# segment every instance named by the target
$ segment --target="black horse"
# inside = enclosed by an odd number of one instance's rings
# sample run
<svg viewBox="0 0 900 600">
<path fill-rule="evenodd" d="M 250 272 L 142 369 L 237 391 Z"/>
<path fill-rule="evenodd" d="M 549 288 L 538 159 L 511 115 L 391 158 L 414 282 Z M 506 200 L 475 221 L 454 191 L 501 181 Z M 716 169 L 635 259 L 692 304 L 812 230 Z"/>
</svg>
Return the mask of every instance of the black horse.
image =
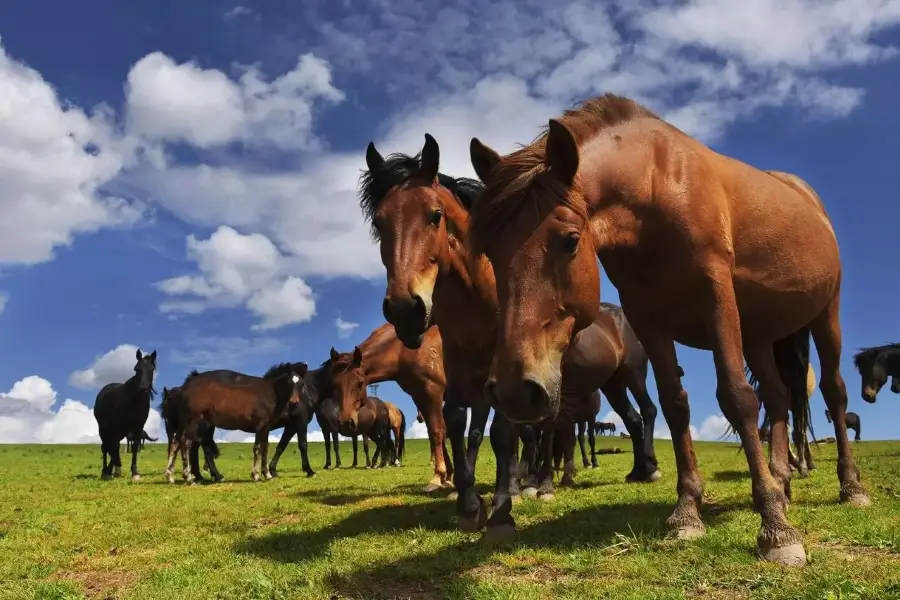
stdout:
<svg viewBox="0 0 900 600">
<path fill-rule="evenodd" d="M 159 439 L 150 437 L 144 429 L 141 433 L 137 439 L 133 439 L 131 435 L 126 436 L 126 453 L 131 452 L 133 443 L 139 443 L 139 450 L 143 450 L 145 441 L 155 442 Z"/>
<path fill-rule="evenodd" d="M 892 378 L 891 392 L 900 393 L 900 342 L 885 345 L 860 349 L 858 353 L 854 355 L 854 363 L 861 377 L 862 397 L 867 403 L 874 403 L 878 393 L 887 381 L 888 376 Z"/>
<path fill-rule="evenodd" d="M 103 465 L 101 479 L 108 480 L 121 475 L 120 443 L 124 437 L 140 441 L 149 413 L 151 402 L 154 395 L 153 382 L 156 365 L 156 351 L 144 356 L 141 351 L 137 349 L 136 356 L 135 374 L 124 383 L 110 383 L 102 388 L 96 398 L 93 411 L 98 427 L 103 458 Z M 140 450 L 140 444 L 134 443 L 131 446 L 132 459 L 131 466 L 132 478 L 135 482 L 140 479 L 137 464 L 137 455 Z"/>
<path fill-rule="evenodd" d="M 206 421 L 202 421 L 198 426 L 196 438 L 190 448 L 189 459 L 192 473 L 197 481 L 204 481 L 199 464 L 199 449 L 203 449 L 205 460 L 205 467 L 216 482 L 224 481 L 224 477 L 217 468 L 214 460 L 220 456 L 220 450 L 214 439 L 215 427 Z M 170 452 L 175 444 L 179 421 L 180 408 L 179 404 L 183 399 L 180 393 L 181 389 L 179 385 L 171 389 L 164 387 L 162 394 L 162 402 L 160 406 L 161 415 L 167 435 Z M 173 473 L 167 469 L 166 474 L 170 482 L 174 482 Z M 192 371 L 190 376 L 196 375 L 197 371 Z"/>
<path fill-rule="evenodd" d="M 859 415 L 854 412 L 845 412 L 845 424 L 846 428 L 855 432 L 854 442 L 861 441 L 861 423 Z M 831 415 L 829 409 L 824 412 L 829 423 L 832 423 Z"/>
<path fill-rule="evenodd" d="M 609 435 L 614 435 L 616 431 L 616 424 L 612 422 L 607 422 L 595 421 L 593 424 L 593 428 L 596 433 L 601 435 L 605 432 L 609 432 Z"/>
</svg>

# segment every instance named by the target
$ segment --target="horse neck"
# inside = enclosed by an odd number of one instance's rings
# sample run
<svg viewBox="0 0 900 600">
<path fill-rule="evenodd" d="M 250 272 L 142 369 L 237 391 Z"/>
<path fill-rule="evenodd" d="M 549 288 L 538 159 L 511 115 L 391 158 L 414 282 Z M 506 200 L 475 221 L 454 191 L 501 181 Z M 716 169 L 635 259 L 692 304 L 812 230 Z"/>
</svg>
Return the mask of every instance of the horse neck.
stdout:
<svg viewBox="0 0 900 600">
<path fill-rule="evenodd" d="M 360 369 L 367 384 L 394 380 L 398 374 L 399 370 L 400 354 L 402 350 L 402 344 L 396 336 L 392 326 L 386 325 L 378 329 L 358 346 L 362 354 L 362 364 Z"/>
<path fill-rule="evenodd" d="M 893 348 L 882 353 L 879 359 L 884 367 L 886 372 L 890 376 L 900 376 L 900 348 L 893 349 Z"/>
<path fill-rule="evenodd" d="M 492 349 L 496 333 L 498 302 L 496 295 L 496 285 L 491 265 L 485 260 L 470 260 L 466 242 L 470 215 L 458 206 L 452 211 L 448 211 L 448 219 L 452 219 L 455 234 L 449 238 L 449 248 L 448 257 L 435 284 L 433 299 L 433 317 L 440 330 L 444 341 L 462 347 L 476 348 L 484 345 Z"/>
<path fill-rule="evenodd" d="M 127 390 L 129 397 L 137 396 L 144 400 L 149 404 L 151 397 L 150 390 L 142 390 L 140 387 L 140 376 L 136 373 L 124 383 L 123 387 Z"/>
</svg>

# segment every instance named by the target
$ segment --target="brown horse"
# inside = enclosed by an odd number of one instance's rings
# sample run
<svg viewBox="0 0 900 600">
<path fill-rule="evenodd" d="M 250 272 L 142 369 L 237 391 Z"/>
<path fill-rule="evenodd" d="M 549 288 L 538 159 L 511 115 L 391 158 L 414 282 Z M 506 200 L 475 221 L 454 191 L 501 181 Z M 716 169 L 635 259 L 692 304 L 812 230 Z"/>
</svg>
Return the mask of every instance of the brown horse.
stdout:
<svg viewBox="0 0 900 600">
<path fill-rule="evenodd" d="M 210 375 L 201 373 L 187 379 L 181 387 L 177 434 L 176 440 L 181 449 L 183 474 L 186 483 L 193 483 L 193 475 L 190 468 L 188 457 L 199 426 L 204 421 L 215 427 L 232 430 L 240 430 L 255 434 L 254 454 L 251 478 L 255 481 L 260 480 L 260 465 L 265 479 L 271 479 L 267 458 L 269 432 L 289 405 L 300 405 L 302 397 L 307 394 L 304 378 L 307 372 L 307 366 L 304 362 L 276 364 L 261 378 L 230 371 L 215 371 Z M 171 447 L 167 472 L 171 473 L 175 455 Z M 309 420 L 307 417 L 302 425 L 304 431 Z"/>
<path fill-rule="evenodd" d="M 754 503 L 763 520 L 757 543 L 763 558 L 785 564 L 805 564 L 802 537 L 784 516 L 791 492 L 786 419 L 791 402 L 804 400 L 810 332 L 815 340 L 821 363 L 820 388 L 835 420 L 841 499 L 860 505 L 870 502 L 861 484 L 844 427 L 847 396 L 839 370 L 841 347 L 839 308 L 841 267 L 836 237 L 820 199 L 806 182 L 788 173 L 764 172 L 713 151 L 629 99 L 607 94 L 565 112 L 533 143 L 503 157 L 474 138 L 470 147 L 472 165 L 487 188 L 474 210 L 471 232 L 475 260 L 490 258 L 497 277 L 501 324 L 492 366 L 490 391 L 495 406 L 516 422 L 534 422 L 554 414 L 560 401 L 560 362 L 574 335 L 595 321 L 599 304 L 599 260 L 617 291 L 629 320 L 651 360 L 664 413 L 672 434 L 678 472 L 678 503 L 667 524 L 678 536 L 691 537 L 705 533 L 698 511 L 703 489 L 692 446 L 688 400 L 678 376 L 675 342 L 713 351 L 717 377 L 717 399 L 728 420 L 738 425 L 751 472 Z M 759 404 L 743 373 L 744 358 L 760 382 L 762 397 L 773 422 L 768 469 L 757 431 Z"/>
<path fill-rule="evenodd" d="M 394 404 L 387 401 L 383 401 L 388 410 L 392 433 L 394 434 L 395 444 L 395 449 L 390 460 L 391 466 L 401 466 L 405 447 L 405 436 L 406 422 L 404 413 Z"/>
<path fill-rule="evenodd" d="M 391 413 L 388 403 L 376 397 L 366 395 L 353 397 L 346 395 L 342 397 L 341 412 L 341 435 L 348 437 L 359 435 L 363 436 L 366 459 L 366 468 L 376 468 L 376 462 L 380 454 L 381 460 L 380 467 L 386 467 L 389 455 L 393 454 L 391 438 L 392 427 Z M 376 451 L 369 463 L 368 439 L 372 439 L 376 446 Z"/>
<path fill-rule="evenodd" d="M 394 324 L 400 340 L 410 347 L 421 343 L 430 325 L 437 324 L 442 333 L 448 388 L 444 410 L 449 432 L 453 427 L 447 415 L 453 412 L 457 438 L 453 456 L 457 464 L 460 526 L 469 529 L 484 522 L 483 503 L 471 489 L 473 472 L 459 473 L 459 461 L 463 452 L 465 407 L 473 408 L 466 469 L 474 467 L 480 437 L 489 409 L 482 392 L 493 354 L 497 324 L 496 288 L 490 263 L 469 260 L 467 244 L 469 209 L 483 189 L 478 182 L 438 174 L 439 146 L 429 134 L 420 156 L 392 155 L 385 160 L 371 143 L 367 152 L 368 172 L 363 174 L 361 205 L 380 243 L 382 260 L 387 269 L 388 287 L 383 307 L 386 318 Z M 646 392 L 647 357 L 617 306 L 597 317 L 596 327 L 585 333 L 565 366 L 565 395 L 574 402 L 584 401 L 596 388 L 603 388 L 615 410 L 628 422 L 634 436 L 635 464 L 628 481 L 653 481 L 659 477 L 652 445 L 652 433 L 656 410 Z M 498 477 L 489 528 L 502 537 L 510 534 L 514 523 L 509 511 L 510 497 L 518 492 L 518 484 L 510 479 L 516 462 L 516 430 L 501 412 L 493 421 L 490 440 L 498 461 Z M 625 391 L 629 386 L 636 393 L 645 421 L 632 408 Z M 544 426 L 552 430 L 555 425 L 547 422 Z"/>
<path fill-rule="evenodd" d="M 445 439 L 446 429 L 442 409 L 446 383 L 441 336 L 437 327 L 433 327 L 425 334 L 422 345 L 416 349 L 409 349 L 400 342 L 393 326 L 387 323 L 377 328 L 350 353 L 338 353 L 333 347 L 327 364 L 331 378 L 331 384 L 335 392 L 335 399 L 340 406 L 366 395 L 367 385 L 387 381 L 394 381 L 410 396 L 426 423 L 434 466 L 434 475 L 425 488 L 426 493 L 451 486 L 452 465 L 447 452 Z"/>
<path fill-rule="evenodd" d="M 199 464 L 199 449 L 203 449 L 206 467 L 215 481 L 220 482 L 225 479 L 216 466 L 215 460 L 220 454 L 219 448 L 214 439 L 215 427 L 204 421 L 198 425 L 196 438 L 190 449 L 190 464 L 195 480 L 204 481 Z M 160 413 L 168 439 L 169 455 L 173 457 L 177 444 L 176 437 L 183 398 L 180 385 L 170 389 L 164 386 L 162 393 L 162 401 L 160 407 Z M 166 473 L 170 483 L 174 482 L 171 470 L 167 468 Z"/>
</svg>

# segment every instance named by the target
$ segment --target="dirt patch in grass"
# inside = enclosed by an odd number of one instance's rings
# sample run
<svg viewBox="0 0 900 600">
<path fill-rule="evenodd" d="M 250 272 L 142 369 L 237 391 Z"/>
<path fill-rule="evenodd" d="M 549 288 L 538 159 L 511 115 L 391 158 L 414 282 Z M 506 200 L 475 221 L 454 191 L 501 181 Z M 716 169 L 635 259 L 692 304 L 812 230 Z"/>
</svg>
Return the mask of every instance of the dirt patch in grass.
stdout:
<svg viewBox="0 0 900 600">
<path fill-rule="evenodd" d="M 331 596 L 329 600 L 345 600 L 363 598 L 378 600 L 442 600 L 446 597 L 441 588 L 433 585 L 405 578 L 396 578 L 388 582 L 380 579 L 354 578 L 351 583 L 342 579 L 334 582 L 334 587 L 341 591 Z"/>
<path fill-rule="evenodd" d="M 530 583 L 537 584 L 570 583 L 577 578 L 577 574 L 573 571 L 552 566 L 533 557 L 524 557 L 523 561 L 518 559 L 514 565 L 492 562 L 478 565 L 466 571 L 467 574 L 476 579 L 501 584 L 513 584 Z M 605 574 L 603 579 L 608 579 Z"/>
<path fill-rule="evenodd" d="M 69 581 L 79 585 L 87 597 L 92 598 L 113 599 L 117 597 L 115 592 L 120 592 L 133 584 L 137 577 L 135 573 L 120 569 L 105 569 L 103 570 L 92 570 L 80 571 L 62 570 L 55 573 L 48 579 L 52 581 Z"/>
</svg>

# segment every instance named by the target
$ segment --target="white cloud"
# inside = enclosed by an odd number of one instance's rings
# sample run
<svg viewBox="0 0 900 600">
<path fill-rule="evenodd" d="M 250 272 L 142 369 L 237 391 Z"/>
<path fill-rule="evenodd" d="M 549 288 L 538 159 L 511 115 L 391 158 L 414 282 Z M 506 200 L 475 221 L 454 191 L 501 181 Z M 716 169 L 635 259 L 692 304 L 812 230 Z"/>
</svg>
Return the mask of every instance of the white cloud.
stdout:
<svg viewBox="0 0 900 600">
<path fill-rule="evenodd" d="M 727 419 L 721 415 L 711 415 L 706 417 L 700 426 L 694 438 L 695 439 L 710 441 L 718 441 L 725 433 L 729 426 Z"/>
<path fill-rule="evenodd" d="M 177 299 L 164 301 L 159 308 L 164 312 L 179 312 L 197 314 L 209 308 L 231 308 L 243 305 L 261 320 L 253 329 L 266 330 L 308 321 L 316 314 L 314 293 L 303 280 L 290 274 L 296 270 L 296 263 L 284 256 L 268 238 L 260 234 L 242 234 L 227 226 L 221 226 L 206 240 L 200 240 L 190 234 L 187 239 L 187 256 L 197 263 L 199 274 L 183 275 L 158 282 L 157 287 L 164 293 Z"/>
<path fill-rule="evenodd" d="M 133 151 L 129 141 L 116 135 L 110 108 L 98 105 L 90 115 L 81 109 L 60 101 L 54 88 L 36 71 L 10 57 L 0 43 L 0 87 L 3 91 L 0 107 L 0 203 L 3 215 L 0 225 L 0 263 L 34 264 L 52 259 L 55 247 L 70 245 L 76 235 L 94 232 L 102 228 L 131 224 L 141 216 L 142 206 L 100 192 L 101 187 L 113 179 L 128 162 Z"/>
<path fill-rule="evenodd" d="M 226 20 L 230 20 L 242 16 L 252 16 L 256 14 L 249 8 L 241 5 L 239 5 L 227 11 L 222 17 Z"/>
<path fill-rule="evenodd" d="M 340 316 L 335 321 L 335 326 L 338 332 L 338 337 L 341 339 L 347 339 L 359 325 L 358 323 L 343 320 Z M 2 312 L 1 308 L 0 312 Z"/>
<path fill-rule="evenodd" d="M 407 429 L 406 434 L 406 439 L 427 439 L 428 435 L 427 428 L 425 423 L 419 423 L 413 419 L 411 426 Z"/>
<path fill-rule="evenodd" d="M 66 399 L 56 412 L 52 410 L 58 395 L 48 380 L 32 375 L 17 381 L 9 392 L 0 393 L 0 443 L 24 443 L 63 444 L 100 443 L 97 425 L 91 408 L 76 400 Z M 151 409 L 144 429 L 151 437 L 159 438 L 161 429 L 161 420 L 158 411 Z"/>
<path fill-rule="evenodd" d="M 127 76 L 126 95 L 129 130 L 149 140 L 167 142 L 185 142 L 199 148 L 222 147 L 234 142 L 242 142 L 251 146 L 270 146 L 283 150 L 315 149 L 319 146 L 312 133 L 313 109 L 316 102 L 336 103 L 344 99 L 344 94 L 332 85 L 329 64 L 311 54 L 300 55 L 294 69 L 268 82 L 254 66 L 244 67 L 243 72 L 236 81 L 218 69 L 205 69 L 193 62 L 178 63 L 159 51 L 145 56 L 134 65 Z"/>
<path fill-rule="evenodd" d="M 82 370 L 77 370 L 71 373 L 68 380 L 69 384 L 75 387 L 86 390 L 102 388 L 106 384 L 116 382 L 124 382 L 134 375 L 134 370 L 136 363 L 136 353 L 139 347 L 129 344 L 122 344 L 96 358 L 92 365 Z M 155 371 L 154 378 L 158 375 Z"/>
</svg>

